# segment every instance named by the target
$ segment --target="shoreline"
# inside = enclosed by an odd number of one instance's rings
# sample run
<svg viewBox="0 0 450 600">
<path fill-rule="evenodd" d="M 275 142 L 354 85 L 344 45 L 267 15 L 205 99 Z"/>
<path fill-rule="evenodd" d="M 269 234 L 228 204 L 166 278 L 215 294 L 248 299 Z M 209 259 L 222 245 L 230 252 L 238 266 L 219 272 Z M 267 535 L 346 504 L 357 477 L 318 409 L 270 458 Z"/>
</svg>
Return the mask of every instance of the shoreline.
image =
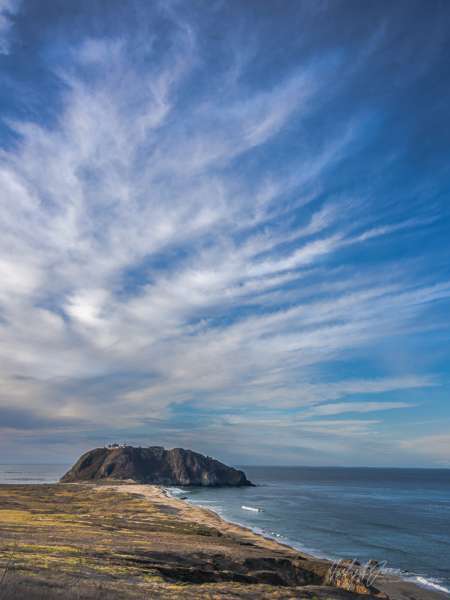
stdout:
<svg viewBox="0 0 450 600">
<path fill-rule="evenodd" d="M 435 588 L 433 583 L 423 578 L 427 583 L 422 584 L 408 579 L 400 574 L 396 574 L 384 571 L 381 571 L 374 582 L 375 587 L 388 594 L 391 599 L 408 600 L 412 598 L 423 598 L 427 600 L 450 600 L 450 592 Z M 243 524 L 228 519 L 211 508 L 194 504 L 187 499 L 180 499 L 170 492 L 170 486 L 158 486 L 167 498 L 178 502 L 182 502 L 193 508 L 197 508 L 207 513 L 213 514 L 221 521 L 243 530 L 250 532 L 254 535 L 285 548 L 292 550 L 306 559 L 313 560 L 324 560 L 332 563 L 333 560 L 323 555 L 311 554 L 288 543 L 279 541 L 269 534 L 265 534 Z M 420 577 L 411 572 L 410 577 Z"/>
<path fill-rule="evenodd" d="M 282 541 L 280 540 L 286 540 L 287 538 L 278 534 L 271 535 L 256 527 L 249 526 L 244 523 L 230 519 L 211 508 L 200 503 L 194 503 L 188 498 L 181 501 L 188 503 L 190 506 L 202 508 L 204 510 L 212 512 L 222 520 L 228 523 L 233 524 L 243 529 L 247 529 L 256 535 L 277 543 L 282 546 L 295 550 L 299 554 L 311 560 L 323 560 L 333 562 L 333 558 L 329 557 L 324 554 L 311 552 L 306 549 L 299 544 L 300 547 L 295 546 L 296 542 L 292 540 Z M 170 486 L 160 486 L 163 490 L 168 492 L 170 498 L 177 499 L 181 499 L 171 493 Z M 189 489 L 184 492 L 189 494 Z M 181 490 L 181 488 L 175 488 Z"/>
<path fill-rule="evenodd" d="M 178 498 L 170 492 L 170 487 L 162 486 L 156 486 L 160 488 L 167 498 L 184 502 L 189 506 L 193 508 L 198 508 L 218 518 L 219 522 L 223 522 L 236 527 L 240 530 L 245 530 L 269 542 L 274 542 L 281 547 L 293 550 L 298 554 L 309 560 L 330 560 L 329 558 L 309 553 L 302 549 L 297 548 L 293 545 L 287 542 L 282 542 L 269 534 L 265 534 L 262 530 L 258 532 L 257 528 L 252 527 L 239 522 L 228 519 L 212 508 L 209 508 L 201 504 L 196 504 L 190 501 L 189 498 L 185 499 Z"/>
<path fill-rule="evenodd" d="M 252 541 L 264 542 L 263 546 L 274 550 L 282 549 L 297 556 L 300 556 L 306 560 L 324 560 L 317 557 L 298 550 L 288 544 L 283 543 L 259 533 L 255 532 L 252 528 L 227 520 L 211 509 L 201 506 L 197 506 L 187 501 L 173 496 L 168 490 L 168 486 L 143 484 L 136 484 L 107 484 L 100 486 L 113 489 L 119 492 L 125 492 L 138 494 L 157 504 L 161 503 L 169 504 L 180 511 L 180 516 L 196 524 L 219 527 L 222 532 L 238 534 Z"/>
</svg>

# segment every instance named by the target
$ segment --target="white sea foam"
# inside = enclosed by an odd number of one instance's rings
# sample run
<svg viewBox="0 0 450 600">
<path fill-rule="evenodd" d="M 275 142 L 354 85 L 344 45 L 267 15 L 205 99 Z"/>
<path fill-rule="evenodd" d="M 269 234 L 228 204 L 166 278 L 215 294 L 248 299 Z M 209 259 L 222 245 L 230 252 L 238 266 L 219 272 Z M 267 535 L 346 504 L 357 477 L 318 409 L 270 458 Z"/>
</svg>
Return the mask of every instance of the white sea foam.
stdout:
<svg viewBox="0 0 450 600">
<path fill-rule="evenodd" d="M 436 584 L 436 580 L 431 580 L 421 576 L 415 576 L 415 581 L 420 585 L 440 591 L 446 593 L 450 594 L 450 589 L 447 588 L 437 583 Z"/>
<path fill-rule="evenodd" d="M 381 572 L 386 575 L 397 577 L 402 580 L 412 583 L 424 588 L 432 589 L 446 593 L 450 595 L 450 590 L 442 585 L 441 584 L 440 580 L 432 578 L 427 578 L 421 575 L 418 575 L 401 569 L 389 567 L 382 567 Z"/>
<path fill-rule="evenodd" d="M 168 487 L 170 488 L 165 488 L 168 493 L 175 496 L 178 495 L 184 495 L 186 492 L 183 490 L 179 488 L 175 487 Z"/>
</svg>

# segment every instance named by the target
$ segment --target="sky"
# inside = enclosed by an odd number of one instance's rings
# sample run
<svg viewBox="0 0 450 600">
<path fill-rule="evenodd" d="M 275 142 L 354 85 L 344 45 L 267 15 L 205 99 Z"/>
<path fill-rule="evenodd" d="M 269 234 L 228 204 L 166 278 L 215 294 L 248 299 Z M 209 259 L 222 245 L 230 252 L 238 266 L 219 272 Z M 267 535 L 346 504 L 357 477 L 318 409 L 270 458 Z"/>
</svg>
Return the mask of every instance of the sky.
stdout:
<svg viewBox="0 0 450 600">
<path fill-rule="evenodd" d="M 450 117 L 450 4 L 445 0 L 245 1 L 0 0 L 0 462 L 72 462 L 84 450 L 111 442 L 191 448 L 234 464 L 450 467 Z"/>
</svg>

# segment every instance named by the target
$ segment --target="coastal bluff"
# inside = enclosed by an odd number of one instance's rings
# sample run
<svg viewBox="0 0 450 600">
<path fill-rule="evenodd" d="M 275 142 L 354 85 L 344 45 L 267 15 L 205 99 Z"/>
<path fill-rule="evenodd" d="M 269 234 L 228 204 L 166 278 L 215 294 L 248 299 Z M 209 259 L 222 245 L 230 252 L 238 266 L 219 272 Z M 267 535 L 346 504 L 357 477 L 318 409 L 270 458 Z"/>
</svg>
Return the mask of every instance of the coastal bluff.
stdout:
<svg viewBox="0 0 450 600">
<path fill-rule="evenodd" d="M 177 448 L 167 450 L 160 446 L 140 447 L 114 445 L 110 447 L 92 449 L 82 455 L 70 470 L 61 478 L 60 483 L 115 481 L 135 482 L 144 484 L 215 487 L 220 486 L 249 486 L 253 485 L 247 478 L 244 472 L 228 466 L 219 461 L 187 449 Z"/>
</svg>

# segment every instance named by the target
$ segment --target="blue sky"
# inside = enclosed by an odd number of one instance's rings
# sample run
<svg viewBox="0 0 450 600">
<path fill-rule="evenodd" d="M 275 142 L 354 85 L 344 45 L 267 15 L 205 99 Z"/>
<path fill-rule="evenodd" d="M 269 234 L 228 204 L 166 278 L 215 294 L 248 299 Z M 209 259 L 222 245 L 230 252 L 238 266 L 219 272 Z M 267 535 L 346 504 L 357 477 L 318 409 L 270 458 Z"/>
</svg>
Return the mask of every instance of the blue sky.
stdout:
<svg viewBox="0 0 450 600">
<path fill-rule="evenodd" d="M 281 464 L 407 466 L 450 466 L 449 401 L 450 216 L 449 195 L 450 8 L 447 1 L 346 2 L 185 2 L 0 0 L 0 451 L 3 461 L 71 461 L 84 449 L 113 441 L 190 447 L 238 464 Z"/>
</svg>

